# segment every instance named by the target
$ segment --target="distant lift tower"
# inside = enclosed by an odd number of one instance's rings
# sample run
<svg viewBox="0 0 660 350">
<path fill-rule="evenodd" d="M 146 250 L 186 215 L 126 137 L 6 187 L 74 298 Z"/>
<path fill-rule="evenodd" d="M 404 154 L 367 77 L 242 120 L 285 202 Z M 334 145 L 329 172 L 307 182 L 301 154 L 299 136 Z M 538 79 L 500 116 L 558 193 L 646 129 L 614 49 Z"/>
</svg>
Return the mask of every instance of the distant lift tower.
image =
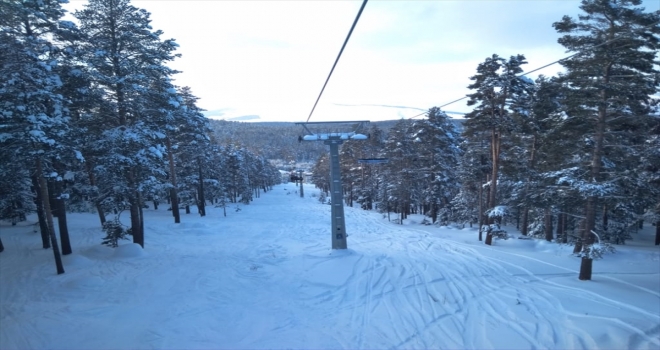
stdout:
<svg viewBox="0 0 660 350">
<path fill-rule="evenodd" d="M 365 134 L 360 133 L 365 126 L 370 121 L 348 121 L 344 122 L 300 122 L 295 125 L 302 125 L 306 135 L 299 137 L 299 141 L 321 141 L 330 146 L 331 204 L 331 230 L 332 249 L 347 249 L 347 245 L 343 201 L 343 188 L 341 182 L 339 155 L 339 147 L 345 140 L 364 140 L 368 138 Z"/>
</svg>

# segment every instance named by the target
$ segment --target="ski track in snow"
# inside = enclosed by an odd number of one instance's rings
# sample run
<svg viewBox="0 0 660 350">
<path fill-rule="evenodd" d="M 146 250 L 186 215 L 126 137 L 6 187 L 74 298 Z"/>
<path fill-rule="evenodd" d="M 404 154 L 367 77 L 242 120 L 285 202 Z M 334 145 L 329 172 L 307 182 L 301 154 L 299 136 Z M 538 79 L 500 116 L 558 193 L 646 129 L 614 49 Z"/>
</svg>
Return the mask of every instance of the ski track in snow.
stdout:
<svg viewBox="0 0 660 350">
<path fill-rule="evenodd" d="M 223 217 L 221 208 L 209 208 L 209 216 L 182 215 L 182 223 L 174 225 L 171 212 L 146 210 L 145 250 L 136 250 L 128 241 L 115 250 L 99 245 L 102 235 L 95 216 L 77 213 L 70 216 L 74 255 L 64 257 L 66 274 L 55 276 L 52 251 L 41 249 L 40 237 L 29 224 L 3 232 L 6 251 L 0 254 L 0 349 L 51 348 L 84 349 L 103 348 L 215 348 L 339 348 L 362 349 L 461 348 L 484 349 L 592 349 L 605 348 L 660 349 L 660 315 L 654 311 L 581 286 L 588 282 L 577 282 L 577 271 L 544 260 L 543 254 L 532 257 L 482 245 L 463 243 L 456 239 L 440 237 L 454 234 L 468 237 L 465 231 L 446 232 L 436 227 L 394 225 L 376 213 L 345 207 L 349 250 L 330 250 L 330 207 L 308 196 L 319 191 L 306 185 L 307 198 L 299 198 L 292 184 L 279 185 L 237 212 L 228 207 L 228 217 Z M 610 283 L 638 294 L 641 299 L 660 305 L 660 292 L 616 278 L 617 273 L 595 274 Z M 476 240 L 477 232 L 469 232 L 470 240 Z M 532 272 L 543 267 L 544 273 Z"/>
</svg>

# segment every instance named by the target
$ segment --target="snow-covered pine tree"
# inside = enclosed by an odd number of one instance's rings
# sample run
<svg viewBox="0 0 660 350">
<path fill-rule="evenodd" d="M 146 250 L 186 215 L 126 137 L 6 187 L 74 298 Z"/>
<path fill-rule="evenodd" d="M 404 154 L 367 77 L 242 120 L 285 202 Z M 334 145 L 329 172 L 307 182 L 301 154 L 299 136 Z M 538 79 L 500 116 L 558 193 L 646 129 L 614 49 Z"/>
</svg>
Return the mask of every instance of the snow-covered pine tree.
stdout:
<svg viewBox="0 0 660 350">
<path fill-rule="evenodd" d="M 577 188 L 585 200 L 585 219 L 581 245 L 575 247 L 582 250 L 582 260 L 579 280 L 591 280 L 592 262 L 588 249 L 595 239 L 592 231 L 597 229 L 597 218 L 604 208 L 611 208 L 615 202 L 636 200 L 627 195 L 627 186 L 620 180 L 640 176 L 631 171 L 639 161 L 651 120 L 649 116 L 651 95 L 657 93 L 660 82 L 656 60 L 660 47 L 660 11 L 649 13 L 640 8 L 641 0 L 583 0 L 580 9 L 584 12 L 576 19 L 566 16 L 552 25 L 558 32 L 564 34 L 559 40 L 560 44 L 575 55 L 561 62 L 567 71 L 560 76 L 567 90 L 565 103 L 568 113 L 567 121 L 578 127 L 582 131 L 581 140 L 586 162 L 579 165 L 583 176 L 565 179 L 564 183 Z"/>
<path fill-rule="evenodd" d="M 69 138 L 69 113 L 66 102 L 61 93 L 62 81 L 58 73 L 58 68 L 62 62 L 62 42 L 75 28 L 74 24 L 61 20 L 65 12 L 60 1 L 16 0 L 8 0 L 0 3 L 0 91 L 0 107 L 2 121 L 0 129 L 0 141 L 10 157 L 7 161 L 23 164 L 35 178 L 35 187 L 40 193 L 41 205 L 45 210 L 40 227 L 47 231 L 55 257 L 57 274 L 64 273 L 50 208 L 47 179 L 59 176 L 51 164 L 63 153 L 72 151 L 72 146 L 66 142 Z"/>
<path fill-rule="evenodd" d="M 415 122 L 412 128 L 414 132 L 412 136 L 418 145 L 418 155 L 419 163 L 415 170 L 424 174 L 426 181 L 422 194 L 424 209 L 424 213 L 430 216 L 432 223 L 436 222 L 441 211 L 445 213 L 443 221 L 444 226 L 449 219 L 449 210 L 451 201 L 457 194 L 460 189 L 456 168 L 459 163 L 461 155 L 460 144 L 460 136 L 449 116 L 437 107 L 433 107 L 428 110 L 425 119 Z"/>
<path fill-rule="evenodd" d="M 473 111 L 465 115 L 464 134 L 468 138 L 478 135 L 487 136 L 490 147 L 489 157 L 491 164 L 490 184 L 487 203 L 487 209 L 492 209 L 497 206 L 497 184 L 499 180 L 500 160 L 502 152 L 503 141 L 516 126 L 513 119 L 514 112 L 522 107 L 519 105 L 529 100 L 526 96 L 531 88 L 532 84 L 528 78 L 517 76 L 522 72 L 521 65 L 528 63 L 523 55 L 512 56 L 507 60 L 495 54 L 478 65 L 477 74 L 469 78 L 474 81 L 468 88 L 476 92 L 469 94 L 468 106 L 475 106 Z M 492 234 L 487 234 L 485 244 L 491 244 Z M 492 216 L 487 224 L 494 224 Z"/>
<path fill-rule="evenodd" d="M 643 183 L 649 186 L 645 186 L 651 193 L 645 193 L 643 198 L 645 198 L 643 209 L 645 212 L 641 219 L 655 224 L 655 245 L 660 245 L 660 153 L 660 108 L 656 108 L 656 118 L 657 122 L 646 142 L 646 147 L 640 163 Z"/>
<path fill-rule="evenodd" d="M 410 210 L 413 188 L 412 184 L 414 175 L 412 169 L 412 161 L 415 156 L 415 152 L 410 131 L 412 121 L 405 119 L 401 119 L 390 129 L 384 145 L 385 156 L 390 160 L 383 168 L 381 188 L 384 190 L 380 201 L 381 206 L 379 210 L 388 214 L 392 212 L 399 214 L 398 222 L 401 223 L 410 214 Z"/>
<path fill-rule="evenodd" d="M 360 164 L 361 176 L 359 193 L 357 201 L 364 210 L 372 210 L 377 200 L 379 191 L 379 183 L 378 179 L 383 168 L 383 164 Z M 386 158 L 383 151 L 385 134 L 383 130 L 376 125 L 371 125 L 368 133 L 370 137 L 366 140 L 360 141 L 359 144 L 362 148 L 362 158 Z"/>
<path fill-rule="evenodd" d="M 89 73 L 89 67 L 82 62 L 80 56 L 70 60 L 66 68 L 62 73 L 64 94 L 69 102 L 72 128 L 71 139 L 76 141 L 76 146 L 85 161 L 73 163 L 71 169 L 73 173 L 73 184 L 69 187 L 70 193 L 69 204 L 73 211 L 94 212 L 98 214 L 102 226 L 106 219 L 105 213 L 107 209 L 102 204 L 105 198 L 99 191 L 97 176 L 94 170 L 97 164 L 98 157 L 103 154 L 105 150 L 94 147 L 99 135 L 101 135 L 104 129 L 103 123 L 99 123 L 99 115 L 105 115 L 108 105 L 103 99 L 104 92 L 98 86 L 94 84 Z M 78 56 L 78 51 L 73 55 Z"/>
<path fill-rule="evenodd" d="M 31 189 L 32 184 L 30 178 L 30 173 L 23 163 L 17 162 L 11 162 L 13 152 L 0 141 L 0 172 L 0 220 L 5 220 L 10 221 L 13 225 L 26 220 L 27 215 L 36 211 L 36 207 L 34 203 L 34 195 Z"/>
<path fill-rule="evenodd" d="M 210 161 L 209 164 L 212 164 L 207 171 L 206 177 L 207 177 L 205 189 L 211 203 L 218 207 L 222 207 L 224 216 L 226 216 L 226 207 L 230 201 L 229 197 L 229 185 L 228 180 L 229 178 L 226 163 L 226 158 L 223 153 L 223 149 L 218 145 L 212 144 L 211 147 L 209 157 Z"/>
<path fill-rule="evenodd" d="M 165 127 L 169 116 L 168 111 L 159 110 L 163 106 L 156 103 L 164 93 L 169 94 L 170 90 L 162 88 L 169 83 L 169 78 L 174 72 L 165 65 L 179 55 L 173 53 L 178 46 L 172 39 L 161 40 L 162 31 L 152 31 L 150 15 L 147 11 L 133 7 L 128 0 L 91 0 L 84 9 L 75 13 L 80 23 L 80 29 L 88 35 L 84 46 L 85 56 L 94 84 L 105 90 L 103 109 L 95 115 L 100 133 L 93 149 L 106 151 L 95 160 L 96 177 L 105 203 L 110 203 L 115 210 L 130 209 L 131 231 L 133 242 L 144 246 L 142 206 L 144 199 L 141 187 L 161 178 L 165 173 L 163 162 Z"/>
<path fill-rule="evenodd" d="M 211 141 L 208 135 L 210 131 L 208 120 L 203 116 L 202 111 L 196 104 L 198 98 L 194 95 L 189 87 L 177 88 L 180 99 L 180 105 L 176 112 L 176 126 L 172 133 L 172 138 L 176 147 L 176 163 L 181 181 L 181 188 L 188 193 L 183 200 L 192 200 L 197 205 L 200 216 L 205 216 L 205 201 L 204 182 L 207 181 L 204 174 L 208 173 L 209 169 L 213 163 L 210 159 L 211 153 Z"/>
<path fill-rule="evenodd" d="M 238 193 L 240 197 L 240 202 L 244 204 L 248 204 L 254 199 L 252 189 L 255 169 L 254 171 L 255 156 L 249 152 L 244 148 L 240 148 L 238 151 L 240 162 L 240 168 L 241 180 L 239 183 Z"/>
<path fill-rule="evenodd" d="M 314 165 L 312 171 L 312 181 L 317 188 L 318 188 L 327 196 L 329 192 L 330 188 L 330 168 L 329 153 L 325 151 L 319 158 Z"/>
<path fill-rule="evenodd" d="M 471 226 L 474 222 L 480 227 L 485 224 L 484 215 L 487 190 L 488 176 L 492 172 L 487 139 L 483 131 L 463 129 L 462 140 L 459 145 L 462 156 L 457 167 L 457 175 L 460 182 L 460 188 L 458 193 L 452 200 L 452 206 L 454 210 L 452 214 L 452 220 L 460 224 L 470 223 Z M 483 233 L 480 228 L 478 237 L 479 241 L 483 240 Z"/>
<path fill-rule="evenodd" d="M 358 163 L 358 159 L 367 157 L 364 154 L 364 141 L 359 141 L 349 140 L 343 143 L 339 151 L 340 168 L 342 187 L 344 191 L 344 197 L 345 205 L 351 207 L 353 206 L 353 202 L 357 200 L 359 196 L 359 191 L 362 187 L 362 169 L 361 164 Z"/>
<path fill-rule="evenodd" d="M 222 153 L 224 169 L 224 176 L 226 176 L 227 190 L 228 198 L 230 203 L 238 203 L 241 194 L 245 193 L 246 189 L 248 186 L 246 175 L 243 168 L 243 161 L 244 163 L 243 155 L 239 147 L 233 144 L 229 144 L 222 147 Z"/>
</svg>

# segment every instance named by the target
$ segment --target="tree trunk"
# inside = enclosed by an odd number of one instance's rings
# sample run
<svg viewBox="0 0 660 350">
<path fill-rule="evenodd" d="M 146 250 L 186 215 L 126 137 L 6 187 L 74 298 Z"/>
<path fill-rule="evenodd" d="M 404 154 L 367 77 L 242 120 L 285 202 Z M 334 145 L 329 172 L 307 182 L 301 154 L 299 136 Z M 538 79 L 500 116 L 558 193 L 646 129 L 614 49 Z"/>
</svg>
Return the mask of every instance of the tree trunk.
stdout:
<svg viewBox="0 0 660 350">
<path fill-rule="evenodd" d="M 134 169 L 129 169 L 127 175 L 128 185 L 131 192 L 129 196 L 130 212 L 131 228 L 131 232 L 133 239 L 133 243 L 139 244 L 140 246 L 144 248 L 144 234 L 142 230 L 143 225 L 142 225 L 140 212 L 141 212 L 138 189 L 137 191 L 135 181 Z"/>
<path fill-rule="evenodd" d="M 492 225 L 491 227 L 489 223 L 487 228 L 486 235 L 485 244 L 488 245 L 492 245 L 492 241 L 493 237 L 492 232 Z"/>
<path fill-rule="evenodd" d="M 429 210 L 431 211 L 431 215 L 432 223 L 436 223 L 436 222 L 438 218 L 438 209 L 436 204 L 434 203 L 432 204 L 430 204 L 430 206 Z"/>
<path fill-rule="evenodd" d="M 0 240 L 0 252 L 3 252 L 4 250 L 4 246 L 1 239 Z"/>
<path fill-rule="evenodd" d="M 488 245 L 492 245 L 492 233 L 491 226 L 490 226 L 493 222 L 493 218 L 490 217 L 484 218 L 486 229 L 486 233 L 485 244 Z M 487 199 L 486 208 L 492 208 L 494 207 L 490 204 L 491 202 L 492 185 L 493 181 L 489 179 L 488 174 L 487 177 L 486 182 L 490 184 L 488 188 L 487 195 L 486 194 Z"/>
<path fill-rule="evenodd" d="M 50 239 L 51 246 L 53 250 L 56 266 L 57 274 L 64 274 L 64 270 L 57 239 L 55 234 L 53 218 L 51 212 L 48 190 L 47 182 L 43 175 L 43 171 L 41 159 L 38 158 L 36 162 L 36 175 L 39 179 L 39 188 L 41 192 L 41 198 L 46 218 L 46 224 L 48 228 L 48 232 Z"/>
<path fill-rule="evenodd" d="M 592 274 L 593 259 L 589 259 L 589 258 L 584 257 L 581 259 L 581 263 L 579 275 L 579 280 L 591 280 Z"/>
<path fill-rule="evenodd" d="M 42 193 L 38 177 L 39 175 L 32 176 L 32 181 L 34 189 L 36 195 L 35 204 L 36 206 L 39 224 L 42 241 L 42 246 L 45 250 L 51 247 L 49 234 L 46 217 L 45 211 L 43 206 Z"/>
<path fill-rule="evenodd" d="M 202 170 L 201 161 L 200 162 L 198 158 L 198 164 L 199 182 L 198 193 L 198 207 L 200 216 L 204 217 L 206 215 L 205 206 L 204 186 L 203 179 L 203 174 Z"/>
<path fill-rule="evenodd" d="M 176 178 L 175 169 L 175 165 L 173 157 L 173 151 L 171 146 L 171 142 L 169 137 L 165 137 L 168 156 L 169 165 L 170 179 L 173 187 L 170 189 L 170 193 L 172 205 L 172 212 L 175 219 L 175 223 L 180 223 L 180 215 L 178 202 L 178 198 Z"/>
<path fill-rule="evenodd" d="M 595 228 L 597 202 L 597 198 L 594 196 L 587 197 L 586 216 L 584 223 L 585 228 L 582 235 L 582 249 L 590 249 L 590 248 L 594 241 L 594 236 L 592 232 Z M 597 180 L 600 173 L 602 145 L 603 143 L 603 133 L 604 125 L 599 127 L 597 132 L 594 153 L 592 163 L 592 178 Z M 581 261 L 579 280 L 591 280 L 592 265 L 593 260 L 585 257 Z"/>
<path fill-rule="evenodd" d="M 133 243 L 136 243 L 143 247 L 144 247 L 144 238 L 142 233 L 140 230 L 141 228 L 139 208 L 139 205 L 136 198 L 135 193 L 132 193 L 130 201 L 130 210 L 131 228 L 131 232 L 133 239 Z"/>
<path fill-rule="evenodd" d="M 594 236 L 592 232 L 595 227 L 596 209 L 596 200 L 595 196 L 587 198 L 587 210 L 585 222 L 585 229 L 583 233 L 582 246 L 583 244 L 582 250 L 590 249 L 594 241 Z M 592 259 L 584 257 L 586 258 L 582 258 L 579 279 L 582 280 L 591 280 L 592 263 Z"/>
<path fill-rule="evenodd" d="M 62 255 L 67 255 L 72 253 L 72 251 L 68 229 L 66 213 L 65 199 L 62 196 L 62 181 L 56 181 L 53 183 L 55 191 L 55 196 L 56 209 L 58 221 L 58 225 L 60 238 L 60 242 L 62 247 Z"/>
<path fill-rule="evenodd" d="M 562 215 L 563 218 L 562 223 L 562 243 L 566 244 L 567 242 L 568 244 L 568 223 L 569 221 L 568 214 L 564 212 Z"/>
<path fill-rule="evenodd" d="M 478 188 L 478 222 L 479 238 L 478 236 L 479 241 L 483 241 L 483 193 L 482 195 L 483 190 L 483 186 L 479 181 Z"/>
<path fill-rule="evenodd" d="M 553 220 L 551 208 L 547 207 L 545 209 L 545 215 L 544 219 L 545 223 L 544 227 L 545 231 L 545 239 L 550 243 L 553 239 L 553 231 L 552 218 Z"/>
<path fill-rule="evenodd" d="M 304 196 L 304 194 L 303 183 L 301 179 L 300 190 L 300 197 L 303 198 Z M 351 189 L 351 197 L 350 201 L 351 199 L 350 205 L 352 208 L 352 186 Z"/>
<path fill-rule="evenodd" d="M 523 208 L 522 215 L 521 233 L 526 236 L 528 233 L 528 220 L 529 210 L 526 204 Z"/>
<path fill-rule="evenodd" d="M 141 196 L 140 192 L 137 192 L 138 209 L 140 226 L 141 245 L 143 249 L 144 247 L 144 224 L 143 205 L 144 203 Z"/>
<path fill-rule="evenodd" d="M 656 222 L 656 230 L 655 241 L 655 245 L 660 245 L 660 220 Z"/>
<path fill-rule="evenodd" d="M 606 103 L 608 100 L 605 88 L 600 89 L 601 103 L 598 108 L 598 119 L 597 117 L 594 133 L 594 146 L 591 163 L 591 178 L 596 184 L 600 180 L 600 176 L 602 164 L 602 157 L 607 116 Z M 587 208 L 585 224 L 585 230 L 583 236 L 583 244 L 588 248 L 593 242 L 594 238 L 592 232 L 595 228 L 597 200 L 596 196 L 591 196 L 587 198 Z M 582 258 L 579 280 L 591 280 L 592 263 L 591 259 Z M 603 69 L 603 86 L 608 86 L 611 73 L 612 62 L 609 62 Z"/>
<path fill-rule="evenodd" d="M 98 213 L 101 225 L 102 225 L 102 227 L 106 220 L 104 212 L 98 199 L 99 198 L 96 198 L 93 200 Z M 91 164 L 92 163 L 88 161 L 86 162 L 85 162 L 89 180 L 90 182 L 90 186 L 95 187 L 96 187 L 96 183 L 95 178 Z"/>
<path fill-rule="evenodd" d="M 52 179 L 48 179 L 47 182 L 49 197 L 49 202 L 53 218 L 58 218 L 57 202 L 55 194 L 56 190 Z"/>
<path fill-rule="evenodd" d="M 499 132 L 495 130 L 492 130 L 492 139 L 491 143 L 492 159 L 492 165 L 491 182 L 489 194 L 489 199 L 488 208 L 491 209 L 496 206 L 497 182 L 498 178 L 499 164 L 501 142 L 501 138 Z M 492 225 L 493 220 L 489 218 L 488 223 Z"/>
<path fill-rule="evenodd" d="M 578 227 L 579 239 L 576 241 L 573 252 L 575 254 L 579 253 L 582 249 L 583 245 L 584 229 L 585 231 L 586 223 L 585 225 L 586 220 L 582 218 L 579 222 Z"/>
<path fill-rule="evenodd" d="M 175 188 L 173 187 L 174 188 L 170 188 L 170 200 L 173 216 L 175 220 L 175 223 L 180 223 L 180 214 L 178 198 L 178 194 Z"/>
<path fill-rule="evenodd" d="M 556 230 L 557 236 L 557 241 L 563 242 L 565 238 L 564 237 L 565 233 L 564 226 L 565 215 L 562 211 L 558 214 L 557 221 L 557 232 Z"/>
<path fill-rule="evenodd" d="M 609 220 L 607 210 L 607 205 L 604 205 L 603 208 L 602 214 L 603 232 L 604 233 L 601 237 L 607 235 L 608 225 Z"/>
<path fill-rule="evenodd" d="M 529 190 L 530 184 L 532 180 L 529 174 L 526 181 L 523 197 L 524 202 L 523 209 L 522 227 L 521 232 L 524 236 L 528 234 L 529 214 L 529 206 L 527 197 Z M 532 141 L 530 154 L 529 165 L 529 170 L 533 170 L 535 166 L 536 154 L 536 146 L 537 138 L 535 134 Z"/>
</svg>

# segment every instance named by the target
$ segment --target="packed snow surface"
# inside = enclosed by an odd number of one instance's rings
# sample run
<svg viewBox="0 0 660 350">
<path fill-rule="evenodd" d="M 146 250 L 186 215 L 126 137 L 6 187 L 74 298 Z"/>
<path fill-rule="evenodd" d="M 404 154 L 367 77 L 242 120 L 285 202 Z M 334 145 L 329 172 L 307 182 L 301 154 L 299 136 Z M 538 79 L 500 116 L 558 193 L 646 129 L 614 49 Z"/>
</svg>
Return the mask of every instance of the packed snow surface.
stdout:
<svg viewBox="0 0 660 350">
<path fill-rule="evenodd" d="M 249 205 L 230 205 L 224 218 L 222 208 L 208 208 L 208 216 L 182 215 L 181 224 L 174 224 L 171 211 L 145 209 L 145 249 L 126 240 L 114 249 L 100 245 L 103 234 L 96 214 L 68 214 L 74 253 L 64 257 L 65 274 L 57 276 L 52 251 L 43 249 L 32 217 L 15 227 L 1 222 L 0 231 L 6 250 L 0 254 L 0 349 L 257 349 L 261 348 L 350 349 L 491 349 L 660 349 L 660 250 L 650 243 L 651 226 L 637 233 L 634 240 L 594 264 L 593 281 L 578 281 L 579 259 L 571 255 L 572 248 L 540 240 L 495 240 L 493 247 L 482 244 L 475 229 L 421 225 L 422 217 L 414 216 L 399 226 L 380 214 L 352 208 L 345 208 L 349 250 L 330 250 L 330 206 L 317 201 L 319 191 L 306 184 L 302 199 L 293 184 L 276 186 Z M 121 218 L 128 223 L 127 212 Z"/>
</svg>

